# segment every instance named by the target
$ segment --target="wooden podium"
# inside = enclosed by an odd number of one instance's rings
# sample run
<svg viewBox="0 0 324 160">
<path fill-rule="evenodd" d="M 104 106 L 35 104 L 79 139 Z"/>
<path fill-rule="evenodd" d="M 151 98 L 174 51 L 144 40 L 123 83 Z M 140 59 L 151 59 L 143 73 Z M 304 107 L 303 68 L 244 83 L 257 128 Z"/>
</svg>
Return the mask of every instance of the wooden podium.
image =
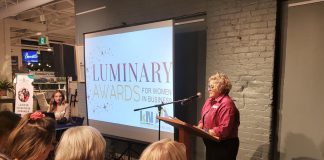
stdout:
<svg viewBox="0 0 324 160">
<path fill-rule="evenodd" d="M 196 135 L 196 136 L 215 141 L 217 141 L 219 140 L 215 137 L 202 130 L 195 127 L 180 120 L 176 118 L 169 118 L 156 116 L 158 117 L 156 118 L 162 121 L 173 126 L 179 130 L 179 142 L 185 144 L 186 148 L 187 159 L 189 160 L 190 158 L 191 145 L 190 144 L 190 135 Z"/>
</svg>

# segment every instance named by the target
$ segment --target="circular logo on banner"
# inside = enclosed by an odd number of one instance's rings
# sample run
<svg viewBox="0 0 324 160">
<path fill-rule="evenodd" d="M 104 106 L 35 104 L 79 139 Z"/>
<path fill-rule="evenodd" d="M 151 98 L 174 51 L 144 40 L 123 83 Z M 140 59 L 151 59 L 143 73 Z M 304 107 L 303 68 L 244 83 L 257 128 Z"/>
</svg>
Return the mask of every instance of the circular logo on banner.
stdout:
<svg viewBox="0 0 324 160">
<path fill-rule="evenodd" d="M 24 88 L 21 88 L 18 92 L 18 99 L 22 102 L 27 102 L 30 96 L 30 91 L 29 93 L 28 89 Z"/>
</svg>

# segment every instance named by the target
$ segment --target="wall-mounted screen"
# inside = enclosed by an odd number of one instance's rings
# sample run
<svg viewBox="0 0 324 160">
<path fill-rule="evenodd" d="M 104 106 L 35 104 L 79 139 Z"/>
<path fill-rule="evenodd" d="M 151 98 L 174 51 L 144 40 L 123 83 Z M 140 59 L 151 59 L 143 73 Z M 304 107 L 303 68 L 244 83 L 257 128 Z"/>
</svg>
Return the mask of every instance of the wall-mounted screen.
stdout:
<svg viewBox="0 0 324 160">
<path fill-rule="evenodd" d="M 89 125 L 93 126 L 98 129 L 104 134 L 151 142 L 158 140 L 158 121 L 156 117 L 158 114 L 158 108 L 152 108 L 139 111 L 133 111 L 135 109 L 173 101 L 173 20 L 152 23 L 85 34 L 84 36 L 85 52 L 86 94 L 88 119 Z M 174 138 L 174 128 L 167 124 L 161 122 L 161 138 Z M 162 117 L 173 116 L 173 104 L 163 106 Z"/>
<path fill-rule="evenodd" d="M 22 57 L 23 63 L 37 63 L 39 62 L 38 57 L 38 51 L 34 50 L 27 50 L 23 49 L 22 52 Z"/>
</svg>

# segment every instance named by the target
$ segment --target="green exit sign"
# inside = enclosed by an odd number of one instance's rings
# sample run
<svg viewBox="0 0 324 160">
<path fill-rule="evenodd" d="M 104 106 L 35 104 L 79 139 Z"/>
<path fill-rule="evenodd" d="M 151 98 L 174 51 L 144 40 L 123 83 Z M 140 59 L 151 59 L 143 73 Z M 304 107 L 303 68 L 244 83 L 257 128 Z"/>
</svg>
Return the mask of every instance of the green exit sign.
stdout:
<svg viewBox="0 0 324 160">
<path fill-rule="evenodd" d="M 40 36 L 38 40 L 39 44 L 40 45 L 47 45 L 48 43 L 48 37 L 44 36 L 41 36 L 41 38 Z"/>
</svg>

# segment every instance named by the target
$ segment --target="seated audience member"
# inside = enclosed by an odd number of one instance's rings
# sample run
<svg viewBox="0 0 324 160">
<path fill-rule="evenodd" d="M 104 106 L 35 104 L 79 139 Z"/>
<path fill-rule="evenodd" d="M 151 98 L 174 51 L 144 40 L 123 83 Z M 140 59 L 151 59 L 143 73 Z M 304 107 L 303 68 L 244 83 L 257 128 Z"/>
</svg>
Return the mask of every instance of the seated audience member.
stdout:
<svg viewBox="0 0 324 160">
<path fill-rule="evenodd" d="M 9 158 L 17 160 L 46 160 L 50 151 L 54 149 L 53 144 L 52 144 L 55 140 L 55 122 L 52 118 L 46 117 L 40 112 L 35 112 L 33 113 L 29 113 L 23 116 L 23 117 L 20 121 L 16 127 L 10 134 L 5 149 L 5 153 Z"/>
<path fill-rule="evenodd" d="M 186 149 L 184 144 L 168 139 L 164 139 L 153 143 L 146 148 L 141 155 L 140 160 L 187 160 L 186 153 Z"/>
<path fill-rule="evenodd" d="M 4 149 L 4 146 L 7 140 L 9 135 L 14 128 L 15 128 L 18 123 L 20 119 L 20 117 L 12 112 L 8 111 L 1 111 L 0 114 L 0 153 L 3 153 Z"/>
<path fill-rule="evenodd" d="M 65 97 L 64 93 L 60 90 L 56 90 L 52 95 L 50 103 L 50 108 L 49 106 L 48 112 L 54 112 L 55 116 L 55 118 L 58 122 L 59 123 L 63 123 L 68 121 L 70 116 L 70 109 L 68 103 L 66 103 L 65 98 Z"/>
<path fill-rule="evenodd" d="M 57 148 L 55 156 L 55 160 L 103 160 L 105 156 L 106 142 L 102 135 L 101 134 L 98 130 L 90 126 L 80 126 L 76 127 L 70 128 L 64 132 L 62 137 Z"/>
<path fill-rule="evenodd" d="M 15 128 L 18 123 L 20 119 L 20 117 L 12 112 L 8 111 L 1 111 L 0 114 L 0 160 L 9 160 L 11 159 L 4 154 L 3 153 L 5 148 L 5 144 L 7 140 L 9 135 L 14 128 Z"/>
</svg>

